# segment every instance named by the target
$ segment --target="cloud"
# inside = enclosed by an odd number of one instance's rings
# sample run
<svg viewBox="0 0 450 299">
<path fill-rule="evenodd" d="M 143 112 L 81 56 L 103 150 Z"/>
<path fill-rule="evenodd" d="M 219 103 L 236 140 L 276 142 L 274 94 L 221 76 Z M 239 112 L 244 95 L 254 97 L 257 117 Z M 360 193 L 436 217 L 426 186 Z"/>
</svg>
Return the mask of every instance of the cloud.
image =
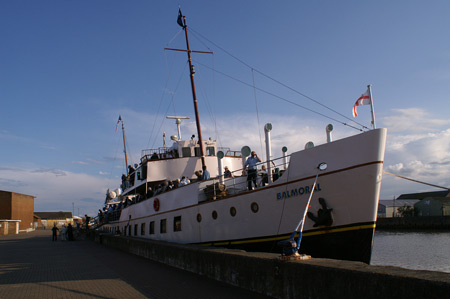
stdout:
<svg viewBox="0 0 450 299">
<path fill-rule="evenodd" d="M 89 163 L 82 161 L 72 161 L 72 164 L 87 165 L 89 165 Z"/>
<path fill-rule="evenodd" d="M 394 115 L 385 117 L 381 119 L 382 123 L 388 128 L 390 132 L 407 132 L 411 133 L 414 132 L 418 133 L 423 132 L 434 132 L 437 128 L 450 125 L 450 119 L 436 119 L 435 117 L 425 110 L 420 108 L 408 108 L 406 109 L 392 109 Z"/>
<path fill-rule="evenodd" d="M 413 179 L 444 187 L 450 187 L 450 170 L 448 166 L 450 163 L 450 128 L 444 128 L 450 125 L 450 120 L 433 119 L 428 112 L 422 109 L 411 108 L 394 110 L 395 115 L 383 118 L 383 123 L 387 123 L 388 131 L 388 138 L 387 142 L 384 167 L 386 171 Z M 438 189 L 415 183 L 410 183 L 401 179 L 395 179 L 389 175 L 385 175 L 382 184 L 382 198 L 390 198 L 395 194 L 418 192 L 434 190 Z"/>
<path fill-rule="evenodd" d="M 86 158 L 86 160 L 95 164 L 105 164 L 105 162 L 103 161 L 97 160 L 90 158 Z"/>
<path fill-rule="evenodd" d="M 66 172 L 58 169 L 46 169 L 40 168 L 42 169 L 38 169 L 31 171 L 34 173 L 51 174 L 52 174 L 56 176 L 65 176 L 67 175 Z"/>
<path fill-rule="evenodd" d="M 80 209 L 80 214 L 87 214 L 94 215 L 104 201 L 104 194 L 109 183 L 107 179 L 97 177 L 81 173 L 74 173 L 66 170 L 56 169 L 45 169 L 41 168 L 35 169 L 7 168 L 0 168 L 0 189 L 31 195 L 36 197 L 35 202 L 35 211 L 57 211 L 61 210 L 68 211 L 72 211 L 72 203 L 74 203 L 75 213 Z"/>
</svg>

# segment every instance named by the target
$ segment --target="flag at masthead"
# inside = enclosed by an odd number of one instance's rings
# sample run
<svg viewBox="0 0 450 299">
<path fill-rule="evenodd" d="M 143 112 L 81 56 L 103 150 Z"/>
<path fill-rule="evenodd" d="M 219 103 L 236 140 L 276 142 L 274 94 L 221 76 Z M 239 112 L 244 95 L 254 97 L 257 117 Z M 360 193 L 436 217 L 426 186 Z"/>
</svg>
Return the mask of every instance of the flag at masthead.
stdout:
<svg viewBox="0 0 450 299">
<path fill-rule="evenodd" d="M 181 9 L 179 9 L 179 11 L 177 21 L 178 25 L 184 28 L 185 28 L 185 25 L 183 23 L 183 16 L 181 12 Z"/>
</svg>

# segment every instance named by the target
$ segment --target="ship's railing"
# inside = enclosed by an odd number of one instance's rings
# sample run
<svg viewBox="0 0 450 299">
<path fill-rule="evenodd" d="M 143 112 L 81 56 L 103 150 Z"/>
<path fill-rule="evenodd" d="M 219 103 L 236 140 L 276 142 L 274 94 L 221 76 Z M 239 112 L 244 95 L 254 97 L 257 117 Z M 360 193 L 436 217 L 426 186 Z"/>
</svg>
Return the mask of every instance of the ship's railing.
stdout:
<svg viewBox="0 0 450 299">
<path fill-rule="evenodd" d="M 243 168 L 232 171 L 232 177 L 222 179 L 224 183 L 220 183 L 220 176 L 207 181 L 200 181 L 201 190 L 202 194 L 198 197 L 200 201 L 207 200 L 212 200 L 240 193 L 249 191 L 247 178 L 248 174 Z M 156 189 L 152 194 L 137 195 L 132 198 L 127 197 L 118 204 L 114 205 L 113 207 L 99 213 L 97 217 L 94 218 L 95 223 L 93 228 L 99 228 L 105 224 L 119 220 L 122 209 L 126 207 L 154 197 L 161 193 L 170 192 L 171 190 L 167 185 L 158 194 Z M 273 181 L 277 180 L 283 175 L 284 171 L 289 166 L 289 156 L 287 156 L 285 165 L 283 158 L 279 158 L 271 160 Z M 267 165 L 267 161 L 264 161 L 257 164 L 258 171 L 257 174 L 257 184 L 256 188 L 262 188 L 268 185 L 268 178 L 267 173 L 261 170 L 263 165 Z M 183 186 L 173 186 L 174 189 L 183 188 Z M 255 187 L 252 181 L 252 189 Z M 198 182 L 194 180 L 190 183 Z"/>
<path fill-rule="evenodd" d="M 145 149 L 141 151 L 141 163 L 146 163 L 146 162 L 151 160 L 168 159 L 176 158 L 179 156 L 178 155 L 177 151 L 173 151 L 173 149 L 169 147 L 158 147 L 160 148 L 152 149 Z"/>
<path fill-rule="evenodd" d="M 95 216 L 93 222 L 95 223 L 90 227 L 94 229 L 101 227 L 105 224 L 115 221 L 117 221 L 120 219 L 121 211 L 122 207 L 121 207 L 114 210 L 109 210 L 111 211 L 106 210 L 105 212 L 99 212 L 97 216 L 96 217 Z"/>
<path fill-rule="evenodd" d="M 242 157 L 241 151 L 232 151 L 230 148 L 226 147 L 218 147 L 218 151 L 222 151 L 225 155 L 227 157 Z"/>
<path fill-rule="evenodd" d="M 259 188 L 264 187 L 268 185 L 268 179 L 267 168 L 264 172 L 261 167 L 266 165 L 268 161 L 264 161 L 257 164 L 257 169 L 256 188 L 252 180 L 251 185 L 251 190 L 249 188 L 249 183 L 247 179 L 249 173 L 244 169 L 238 169 L 231 172 L 232 176 L 227 178 L 223 177 L 223 184 L 220 183 L 221 179 L 220 177 L 213 178 L 210 183 L 206 183 L 206 186 L 202 190 L 206 196 L 206 200 L 213 200 L 240 193 L 250 191 Z M 280 178 L 288 167 L 289 163 L 288 161 L 290 156 L 286 156 L 286 163 L 284 163 L 284 158 L 282 157 L 271 160 L 270 162 L 272 166 L 272 179 L 274 182 Z"/>
</svg>

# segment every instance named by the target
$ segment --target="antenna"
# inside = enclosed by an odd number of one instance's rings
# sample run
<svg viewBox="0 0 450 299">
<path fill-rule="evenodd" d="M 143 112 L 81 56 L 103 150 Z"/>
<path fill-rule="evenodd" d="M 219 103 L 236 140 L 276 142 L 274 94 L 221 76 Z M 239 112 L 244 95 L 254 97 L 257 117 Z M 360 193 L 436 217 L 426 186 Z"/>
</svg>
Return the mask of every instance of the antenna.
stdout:
<svg viewBox="0 0 450 299">
<path fill-rule="evenodd" d="M 180 127 L 181 123 L 181 119 L 190 119 L 190 117 L 184 116 L 166 116 L 166 119 L 176 119 L 176 123 L 178 132 L 178 140 L 181 140 L 181 129 Z"/>
</svg>

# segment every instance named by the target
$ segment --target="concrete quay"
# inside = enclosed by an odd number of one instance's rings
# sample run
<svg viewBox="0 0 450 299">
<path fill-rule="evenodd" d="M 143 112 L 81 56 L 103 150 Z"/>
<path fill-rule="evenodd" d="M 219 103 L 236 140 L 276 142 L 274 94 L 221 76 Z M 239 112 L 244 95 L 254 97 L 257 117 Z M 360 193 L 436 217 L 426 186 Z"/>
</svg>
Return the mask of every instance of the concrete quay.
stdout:
<svg viewBox="0 0 450 299">
<path fill-rule="evenodd" d="M 326 259 L 314 259 L 303 261 L 281 261 L 278 254 L 245 252 L 245 251 L 203 247 L 125 237 L 107 234 L 96 234 L 95 239 L 106 246 L 111 247 L 201 275 L 255 292 L 277 298 L 377 298 L 393 298 L 397 299 L 406 298 L 450 298 L 450 273 L 410 270 L 396 267 L 380 266 L 371 266 L 364 263 Z"/>
<path fill-rule="evenodd" d="M 0 236 L 0 299 L 33 298 L 153 298 L 266 298 L 268 297 L 201 276 L 111 248 L 86 240 L 52 242 L 51 230 L 42 230 L 18 235 Z"/>
</svg>

